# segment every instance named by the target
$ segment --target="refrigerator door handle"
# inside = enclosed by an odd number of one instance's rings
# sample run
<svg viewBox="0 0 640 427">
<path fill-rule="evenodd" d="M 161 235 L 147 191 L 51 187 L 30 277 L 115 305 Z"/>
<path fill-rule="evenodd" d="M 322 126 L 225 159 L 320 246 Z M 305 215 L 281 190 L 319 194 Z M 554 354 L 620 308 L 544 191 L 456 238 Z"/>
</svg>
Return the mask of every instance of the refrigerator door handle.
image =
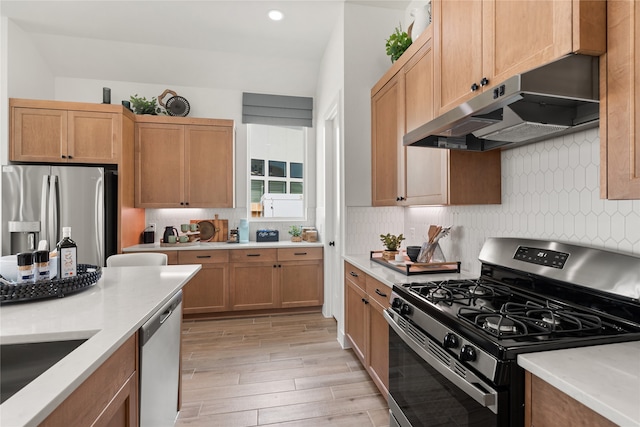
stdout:
<svg viewBox="0 0 640 427">
<path fill-rule="evenodd" d="M 95 232 L 96 252 L 99 260 L 104 266 L 104 243 L 103 239 L 104 231 L 104 180 L 101 176 L 96 182 L 95 203 Z"/>
<path fill-rule="evenodd" d="M 49 194 L 49 175 L 44 175 L 43 178 L 41 193 L 40 225 L 41 231 L 40 239 L 46 239 L 49 247 L 52 247 L 52 244 L 56 244 L 50 241 L 49 228 L 49 210 L 48 206 Z"/>
<path fill-rule="evenodd" d="M 50 242 L 53 242 L 53 245 L 57 245 L 60 234 L 60 192 L 58 180 L 58 176 L 52 174 L 50 181 L 49 206 L 49 224 Z"/>
</svg>

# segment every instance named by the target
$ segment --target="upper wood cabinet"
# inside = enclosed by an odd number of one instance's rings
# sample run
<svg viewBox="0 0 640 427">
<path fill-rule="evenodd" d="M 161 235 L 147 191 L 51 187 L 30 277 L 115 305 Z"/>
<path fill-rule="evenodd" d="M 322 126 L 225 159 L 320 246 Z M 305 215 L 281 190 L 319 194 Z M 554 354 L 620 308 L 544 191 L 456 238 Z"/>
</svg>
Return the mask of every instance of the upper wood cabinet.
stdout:
<svg viewBox="0 0 640 427">
<path fill-rule="evenodd" d="M 91 104 L 49 101 L 10 99 L 10 150 L 9 155 L 10 161 L 60 163 L 105 164 L 115 164 L 119 162 L 122 137 L 123 106 L 114 105 Z"/>
<path fill-rule="evenodd" d="M 471 98 L 479 91 L 488 89 L 514 75 L 553 61 L 573 52 L 598 56 L 604 53 L 606 48 L 606 2 L 594 0 L 531 0 L 511 1 L 489 0 L 434 0 L 432 5 L 434 30 L 435 74 L 435 89 L 436 111 L 438 115 L 455 107 Z"/>
<path fill-rule="evenodd" d="M 198 119 L 152 116 L 141 116 L 136 119 L 136 206 L 148 208 L 182 207 L 199 208 L 215 207 L 220 208 L 233 208 L 233 164 L 234 160 L 233 143 L 233 120 Z"/>
<path fill-rule="evenodd" d="M 601 156 L 600 166 L 601 174 L 601 197 L 609 199 L 640 199 L 640 15 L 640 2 L 628 0 L 607 1 L 607 13 L 608 19 L 607 30 L 608 38 L 607 53 L 601 59 L 601 77 L 600 130 Z"/>
<path fill-rule="evenodd" d="M 433 74 L 434 62 L 432 38 L 433 26 L 429 26 L 372 89 L 372 206 L 380 206 L 492 204 L 501 203 L 501 180 L 500 151 L 476 153 L 421 147 L 403 147 L 402 142 L 403 135 L 434 118 L 434 83 Z"/>
</svg>

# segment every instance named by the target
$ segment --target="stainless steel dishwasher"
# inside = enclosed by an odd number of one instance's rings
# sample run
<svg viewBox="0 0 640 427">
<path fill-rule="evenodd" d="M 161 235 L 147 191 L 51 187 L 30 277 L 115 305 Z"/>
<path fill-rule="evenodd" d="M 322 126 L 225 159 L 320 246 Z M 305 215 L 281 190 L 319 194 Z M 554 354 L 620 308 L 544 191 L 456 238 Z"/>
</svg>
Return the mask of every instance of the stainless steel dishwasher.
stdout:
<svg viewBox="0 0 640 427">
<path fill-rule="evenodd" d="M 140 422 L 140 427 L 153 427 L 174 426 L 177 414 L 179 380 L 181 323 L 182 311 L 182 291 L 180 290 L 141 327 L 139 340 L 140 350 L 140 374 L 139 378 Z"/>
</svg>

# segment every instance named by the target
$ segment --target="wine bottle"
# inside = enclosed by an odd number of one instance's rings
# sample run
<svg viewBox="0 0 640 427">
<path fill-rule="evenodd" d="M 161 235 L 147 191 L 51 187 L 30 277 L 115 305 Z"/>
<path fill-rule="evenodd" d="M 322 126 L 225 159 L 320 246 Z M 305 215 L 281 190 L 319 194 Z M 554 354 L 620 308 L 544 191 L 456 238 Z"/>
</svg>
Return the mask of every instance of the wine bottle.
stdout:
<svg viewBox="0 0 640 427">
<path fill-rule="evenodd" d="M 58 278 L 75 277 L 77 274 L 77 245 L 71 238 L 71 227 L 63 227 L 63 239 L 57 244 L 58 260 Z"/>
</svg>

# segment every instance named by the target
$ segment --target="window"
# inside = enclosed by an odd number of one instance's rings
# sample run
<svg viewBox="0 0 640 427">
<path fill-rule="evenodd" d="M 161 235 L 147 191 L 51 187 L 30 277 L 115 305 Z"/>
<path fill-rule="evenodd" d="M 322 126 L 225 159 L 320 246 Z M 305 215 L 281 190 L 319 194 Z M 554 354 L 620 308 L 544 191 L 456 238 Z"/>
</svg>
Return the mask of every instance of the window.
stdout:
<svg viewBox="0 0 640 427">
<path fill-rule="evenodd" d="M 301 219 L 305 218 L 304 179 L 304 163 L 306 152 L 306 127 L 276 126 L 257 124 L 248 124 L 247 129 L 249 158 L 250 164 L 250 204 L 250 215 L 254 218 L 292 218 Z"/>
</svg>

